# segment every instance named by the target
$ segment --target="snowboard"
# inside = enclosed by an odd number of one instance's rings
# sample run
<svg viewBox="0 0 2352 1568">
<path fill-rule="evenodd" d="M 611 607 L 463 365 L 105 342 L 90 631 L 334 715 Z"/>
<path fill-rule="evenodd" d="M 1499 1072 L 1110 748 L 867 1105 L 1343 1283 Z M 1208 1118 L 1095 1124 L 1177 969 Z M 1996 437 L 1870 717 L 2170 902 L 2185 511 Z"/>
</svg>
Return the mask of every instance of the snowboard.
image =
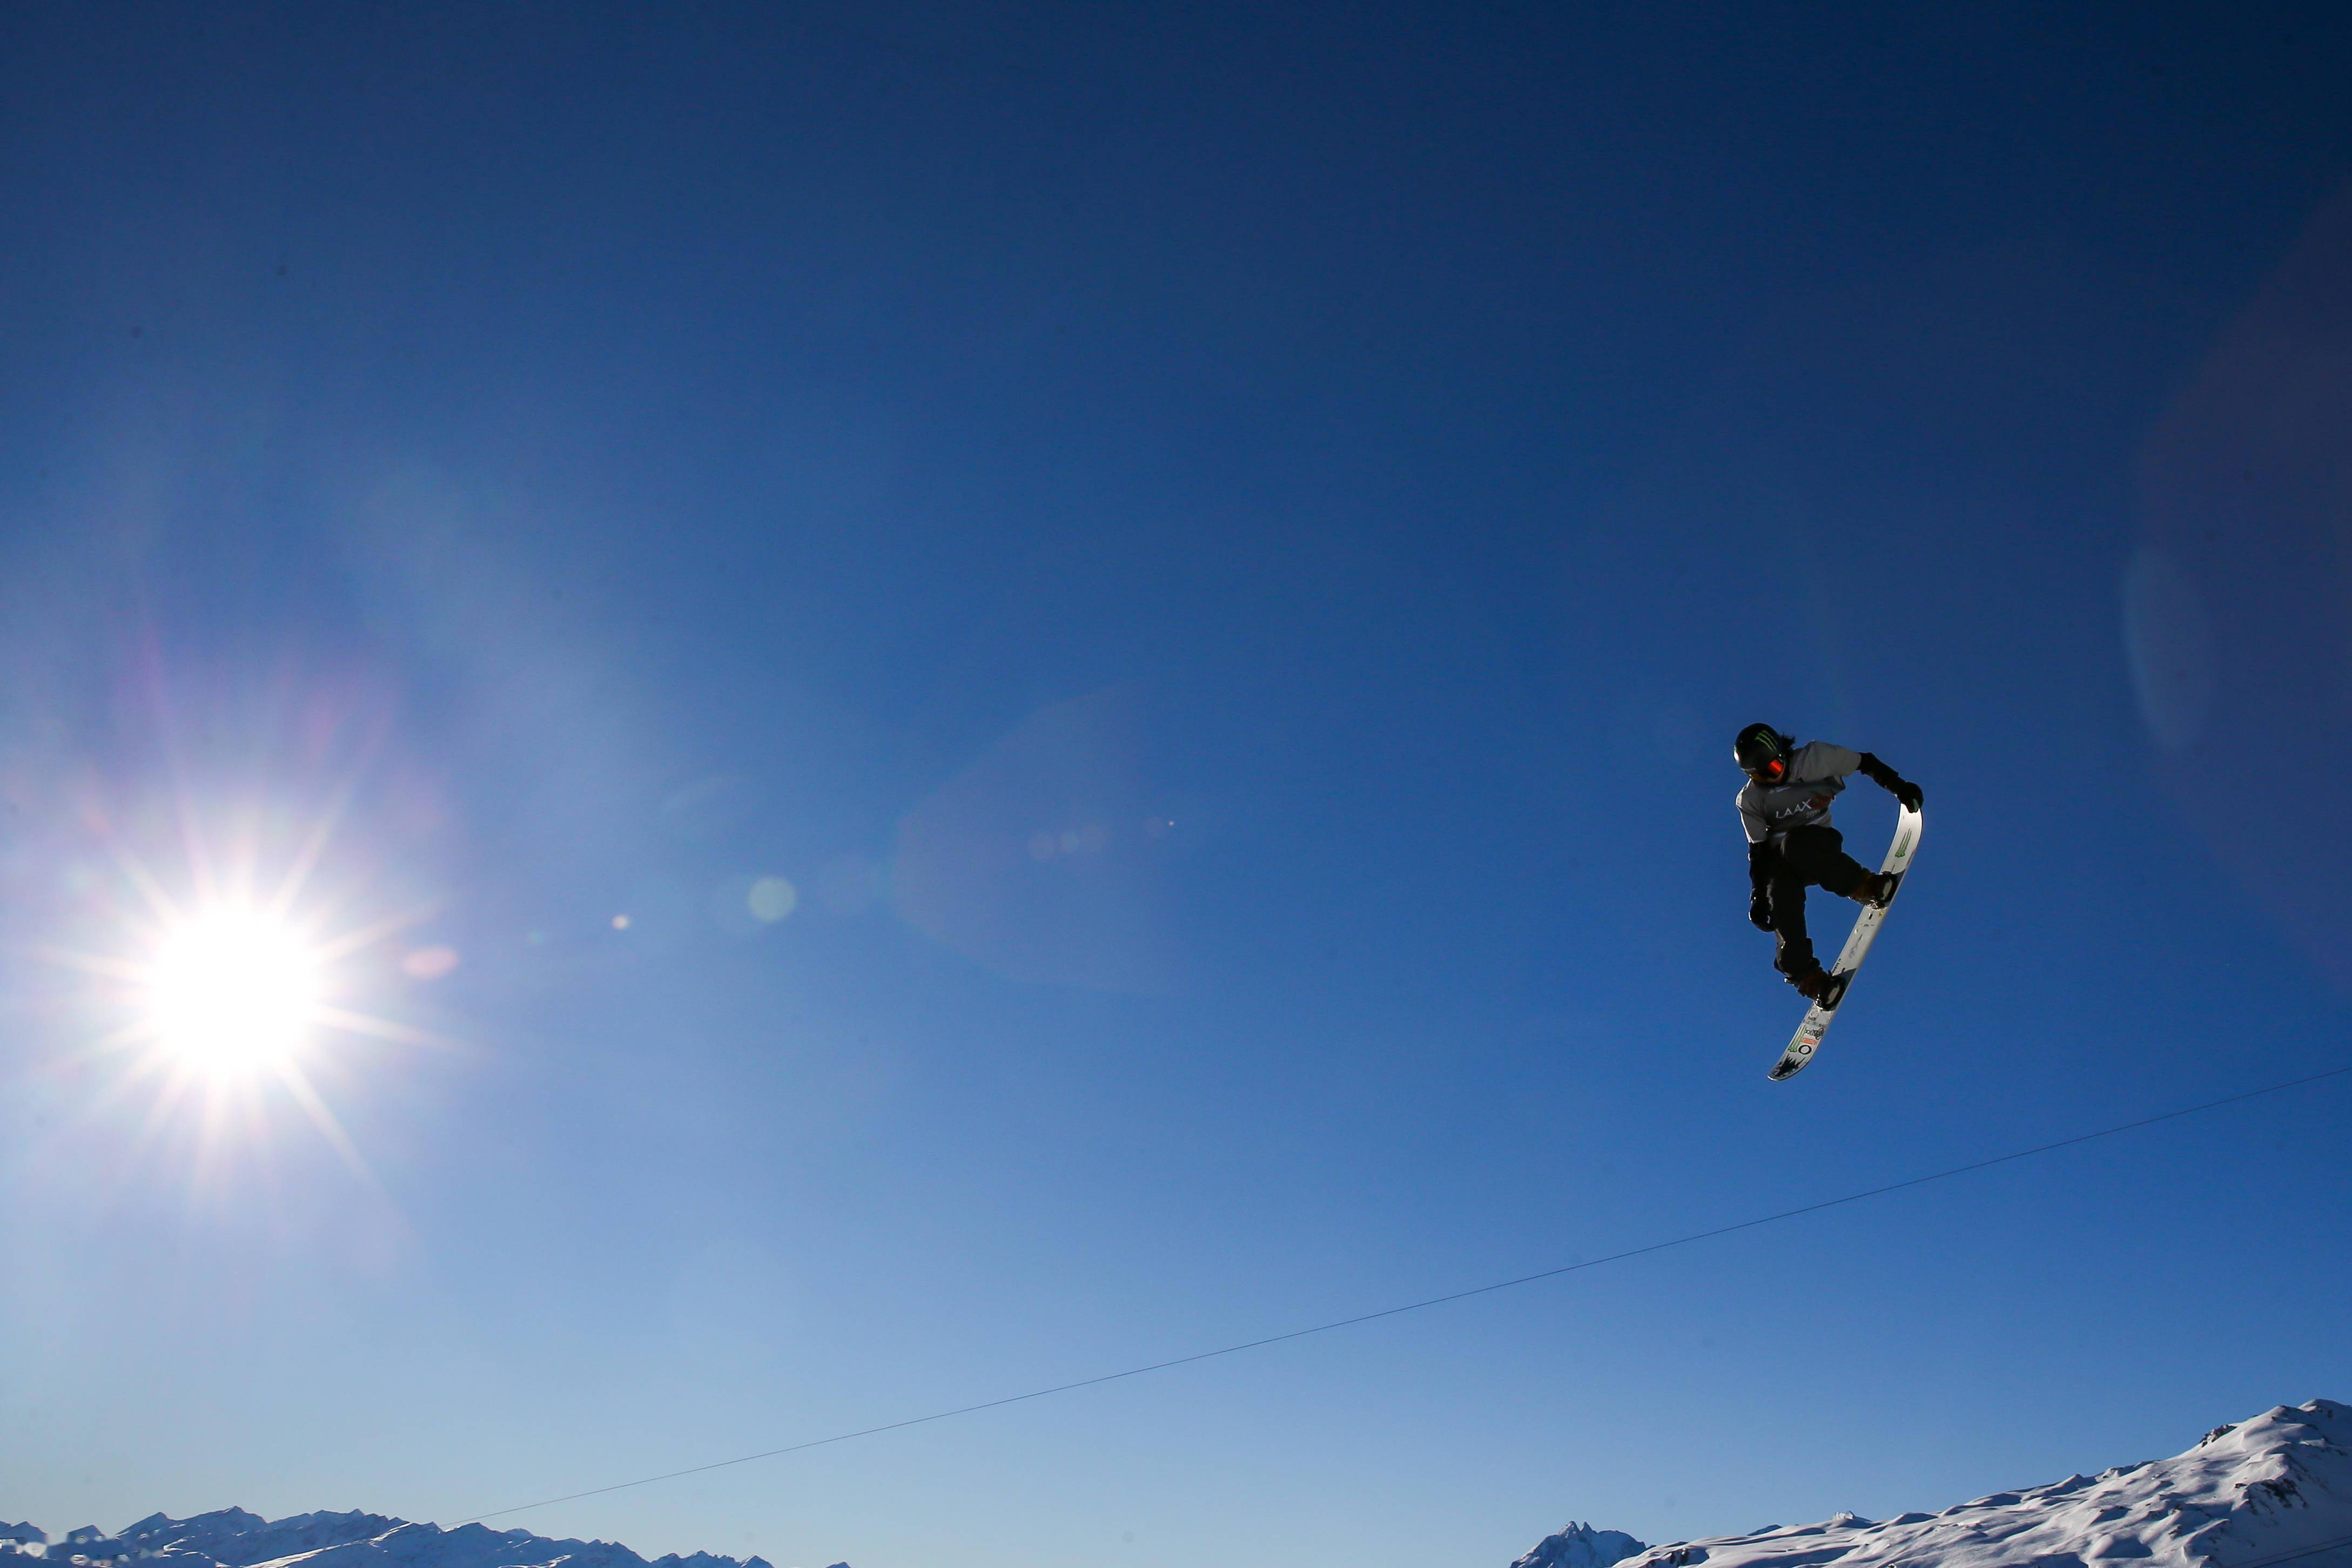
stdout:
<svg viewBox="0 0 2352 1568">
<path fill-rule="evenodd" d="M 1892 894 L 1886 906 L 1864 906 L 1842 949 L 1832 973 L 1831 986 L 1822 999 L 1812 1004 L 1769 1076 L 1774 1082 L 1792 1077 L 1812 1060 L 1894 901 Z M 1921 813 L 1899 807 L 1895 838 L 1880 869 L 1882 873 L 1897 877 L 1895 894 L 1899 896 L 1901 879 L 1906 875 L 1922 833 Z"/>
</svg>

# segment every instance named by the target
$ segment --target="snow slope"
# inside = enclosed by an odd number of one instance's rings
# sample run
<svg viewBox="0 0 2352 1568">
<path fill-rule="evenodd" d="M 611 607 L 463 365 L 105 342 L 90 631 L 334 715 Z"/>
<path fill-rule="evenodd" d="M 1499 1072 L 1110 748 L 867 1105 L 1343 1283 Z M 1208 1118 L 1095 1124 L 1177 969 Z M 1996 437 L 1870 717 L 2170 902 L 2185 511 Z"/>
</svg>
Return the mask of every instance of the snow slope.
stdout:
<svg viewBox="0 0 2352 1568">
<path fill-rule="evenodd" d="M 241 1509 L 232 1508 L 177 1521 L 154 1513 L 110 1538 L 85 1529 L 46 1549 L 49 1562 L 99 1564 L 124 1561 L 143 1568 L 772 1568 L 763 1558 L 738 1559 L 702 1552 L 648 1560 L 616 1543 L 542 1538 L 524 1530 L 495 1531 L 475 1522 L 451 1530 L 362 1512 L 313 1512 L 269 1521 Z"/>
<path fill-rule="evenodd" d="M 2137 1568 L 2352 1568 L 2352 1406 L 2319 1399 L 2298 1407 L 2278 1406 L 2237 1426 L 2220 1427 L 2176 1458 L 2131 1465 L 2021 1491 L 1998 1493 L 1931 1514 L 1909 1513 L 1878 1523 L 1844 1514 L 1828 1522 L 1655 1547 L 1626 1560 L 1622 1568 L 2082 1568 L 2129 1563 Z"/>
</svg>

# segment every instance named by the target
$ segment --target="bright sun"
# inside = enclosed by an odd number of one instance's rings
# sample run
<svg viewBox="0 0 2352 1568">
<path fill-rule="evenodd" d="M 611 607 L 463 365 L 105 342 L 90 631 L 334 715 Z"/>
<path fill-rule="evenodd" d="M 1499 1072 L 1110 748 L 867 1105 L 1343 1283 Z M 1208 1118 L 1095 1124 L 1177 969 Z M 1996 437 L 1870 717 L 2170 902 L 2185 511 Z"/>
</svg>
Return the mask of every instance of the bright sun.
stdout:
<svg viewBox="0 0 2352 1568">
<path fill-rule="evenodd" d="M 323 1091 L 354 1091 L 382 1054 L 367 1041 L 434 1047 L 448 1041 L 370 1007 L 401 977 L 422 983 L 446 975 L 458 964 L 456 950 L 437 943 L 402 955 L 403 934 L 436 914 L 432 904 L 379 908 L 385 889 L 350 885 L 332 897 L 304 896 L 325 866 L 331 834 L 348 802 L 348 789 L 320 816 L 286 808 L 244 807 L 228 836 L 207 837 L 195 804 L 183 800 L 178 817 L 188 862 L 184 881 L 158 876 L 137 848 L 116 836 L 113 814 L 89 802 L 85 825 L 105 841 L 120 879 L 110 885 L 93 877 L 72 885 L 89 894 L 91 932 L 103 946 L 39 946 L 40 957 L 86 977 L 71 1009 L 91 1030 L 67 1061 L 112 1069 L 91 1079 L 91 1116 L 142 1089 L 153 1094 L 139 1140 L 188 1141 L 203 1174 L 236 1148 L 266 1140 L 289 1102 L 365 1184 L 376 1182 Z M 147 832 L 168 826 L 169 815 L 143 809 L 131 818 Z"/>
<path fill-rule="evenodd" d="M 311 946 L 283 922 L 250 908 L 217 907 L 179 922 L 167 933 L 148 971 L 144 1001 L 148 1025 L 164 1051 L 185 1065 L 214 1075 L 233 1075 L 288 1063 L 298 1055 L 316 1020 L 320 999 L 320 961 Z"/>
</svg>

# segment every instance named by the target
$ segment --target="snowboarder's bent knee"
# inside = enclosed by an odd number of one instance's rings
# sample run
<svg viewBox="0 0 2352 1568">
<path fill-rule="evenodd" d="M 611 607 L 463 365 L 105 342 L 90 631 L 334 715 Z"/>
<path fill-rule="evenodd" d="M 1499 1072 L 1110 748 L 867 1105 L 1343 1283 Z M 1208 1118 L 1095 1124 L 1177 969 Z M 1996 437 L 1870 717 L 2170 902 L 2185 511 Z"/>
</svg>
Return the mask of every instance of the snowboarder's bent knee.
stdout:
<svg viewBox="0 0 2352 1568">
<path fill-rule="evenodd" d="M 1895 878 L 1869 871 L 1843 852 L 1842 836 L 1831 822 L 1831 803 L 1857 770 L 1888 790 L 1909 810 L 1920 810 L 1923 792 L 1874 756 L 1817 739 L 1799 747 L 1792 737 L 1759 722 L 1741 729 L 1735 740 L 1735 758 L 1748 778 L 1736 801 L 1748 843 L 1751 922 L 1776 936 L 1775 967 L 1810 1000 L 1819 1000 L 1830 983 L 1805 929 L 1805 892 L 1811 886 L 1881 907 L 1892 898 Z"/>
</svg>

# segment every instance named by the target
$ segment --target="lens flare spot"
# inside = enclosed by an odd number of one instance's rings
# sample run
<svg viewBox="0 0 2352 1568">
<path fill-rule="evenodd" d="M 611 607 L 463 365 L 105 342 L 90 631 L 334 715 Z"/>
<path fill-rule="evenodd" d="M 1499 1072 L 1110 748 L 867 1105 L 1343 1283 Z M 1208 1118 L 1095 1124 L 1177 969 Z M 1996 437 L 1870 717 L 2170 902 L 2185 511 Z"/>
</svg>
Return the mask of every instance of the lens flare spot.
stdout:
<svg viewBox="0 0 2352 1568">
<path fill-rule="evenodd" d="M 167 933 L 150 969 L 146 999 L 147 1020 L 164 1051 L 195 1070 L 231 1076 L 289 1061 L 302 1050 L 320 1002 L 320 964 L 309 946 L 283 923 L 249 909 L 226 906 L 189 918 Z"/>
<path fill-rule="evenodd" d="M 423 981 L 440 979 L 452 972 L 459 966 L 460 956 L 455 949 L 446 946 L 431 946 L 411 951 L 403 957 L 401 966 L 404 972 L 413 978 Z"/>
<path fill-rule="evenodd" d="M 798 903 L 798 893 L 793 883 L 782 877 L 771 875 L 759 878 L 752 884 L 747 896 L 747 905 L 751 915 L 762 924 L 772 924 L 783 920 L 793 913 Z"/>
</svg>

